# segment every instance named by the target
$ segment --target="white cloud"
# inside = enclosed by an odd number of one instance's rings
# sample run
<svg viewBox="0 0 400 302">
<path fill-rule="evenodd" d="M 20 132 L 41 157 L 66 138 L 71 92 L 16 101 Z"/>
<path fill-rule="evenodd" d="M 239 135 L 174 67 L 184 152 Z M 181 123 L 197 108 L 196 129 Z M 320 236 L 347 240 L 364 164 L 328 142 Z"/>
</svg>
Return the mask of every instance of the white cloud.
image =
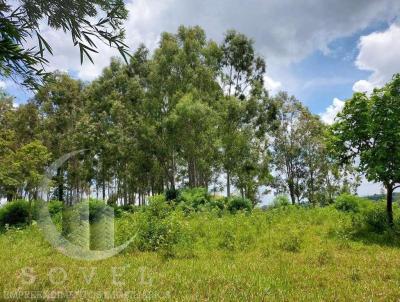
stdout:
<svg viewBox="0 0 400 302">
<path fill-rule="evenodd" d="M 282 87 L 282 83 L 278 81 L 273 80 L 272 78 L 268 76 L 264 76 L 264 84 L 265 88 L 273 94 L 277 93 Z"/>
<path fill-rule="evenodd" d="M 0 89 L 5 89 L 7 87 L 6 82 L 5 82 L 1 80 L 0 81 Z"/>
<path fill-rule="evenodd" d="M 337 98 L 334 98 L 333 103 L 328 107 L 327 107 L 325 112 L 320 114 L 321 118 L 322 121 L 327 124 L 330 125 L 334 123 L 335 118 L 337 115 L 344 107 L 345 102 Z"/>
<path fill-rule="evenodd" d="M 373 90 L 377 85 L 378 84 L 374 84 L 366 80 L 358 80 L 353 86 L 353 91 L 356 92 L 362 92 L 371 93 Z"/>
<path fill-rule="evenodd" d="M 338 38 L 350 35 L 365 28 L 373 22 L 390 20 L 397 15 L 400 10 L 400 2 L 396 0 L 383 0 L 379 1 L 371 0 L 325 0 L 294 1 L 290 0 L 248 1 L 244 7 L 242 0 L 223 0 L 219 1 L 209 0 L 131 0 L 126 2 L 130 15 L 125 25 L 128 45 L 135 49 L 141 42 L 151 49 L 156 47 L 161 32 L 166 31 L 175 32 L 179 25 L 200 25 L 205 29 L 209 38 L 221 40 L 224 31 L 233 28 L 246 34 L 255 39 L 257 48 L 267 61 L 269 73 L 273 78 L 277 78 L 277 74 L 282 74 L 289 63 L 297 62 L 318 49 L 329 52 L 328 44 Z M 70 36 L 62 32 L 45 29 L 43 35 L 48 38 L 55 55 L 49 58 L 50 62 L 49 70 L 59 69 L 73 71 L 84 79 L 90 80 L 100 74 L 102 69 L 109 64 L 110 57 L 118 54 L 115 50 L 111 50 L 105 45 L 99 47 L 100 55 L 94 55 L 95 66 L 91 66 L 89 61 L 80 67 L 79 50 L 73 46 Z M 285 85 L 290 81 L 285 78 Z"/>
<path fill-rule="evenodd" d="M 372 92 L 373 88 L 383 86 L 395 73 L 400 72 L 400 62 L 399 58 L 400 46 L 400 26 L 396 24 L 393 24 L 386 30 L 382 32 L 375 32 L 360 38 L 359 47 L 359 53 L 355 63 L 360 70 L 372 71 L 372 75 L 366 80 L 361 80 L 355 83 L 352 90 L 359 92 Z"/>
</svg>

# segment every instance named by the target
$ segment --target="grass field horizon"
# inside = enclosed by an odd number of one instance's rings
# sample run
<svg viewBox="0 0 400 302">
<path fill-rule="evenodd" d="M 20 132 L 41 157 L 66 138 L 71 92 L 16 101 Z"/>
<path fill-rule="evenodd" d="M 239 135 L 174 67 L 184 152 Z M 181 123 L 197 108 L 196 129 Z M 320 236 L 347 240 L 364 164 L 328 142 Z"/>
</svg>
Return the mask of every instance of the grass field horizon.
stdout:
<svg viewBox="0 0 400 302">
<path fill-rule="evenodd" d="M 400 264 L 400 241 L 394 239 L 388 245 L 384 234 L 366 235 L 354 234 L 354 217 L 352 213 L 337 210 L 334 206 L 319 208 L 306 208 L 298 206 L 285 206 L 266 210 L 255 209 L 251 213 L 241 212 L 234 214 L 206 211 L 185 215 L 179 210 L 171 211 L 172 221 L 177 221 L 183 240 L 176 241 L 166 250 L 162 248 L 153 251 L 143 250 L 135 243 L 121 254 L 102 261 L 80 261 L 64 256 L 47 243 L 36 223 L 26 228 L 10 228 L 0 235 L 1 288 L 4 300 L 49 300 L 95 301 L 114 300 L 139 301 L 297 301 L 393 301 L 400 298 L 399 282 L 400 276 L 397 269 Z M 121 215 L 116 221 L 117 240 L 121 240 L 139 228 L 140 212 Z"/>
</svg>

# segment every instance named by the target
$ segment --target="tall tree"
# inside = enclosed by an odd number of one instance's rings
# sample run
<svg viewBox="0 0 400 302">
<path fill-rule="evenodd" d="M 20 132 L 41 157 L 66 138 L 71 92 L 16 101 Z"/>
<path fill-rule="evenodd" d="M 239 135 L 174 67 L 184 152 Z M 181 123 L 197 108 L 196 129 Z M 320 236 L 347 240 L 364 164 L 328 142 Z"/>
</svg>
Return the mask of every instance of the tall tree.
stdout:
<svg viewBox="0 0 400 302">
<path fill-rule="evenodd" d="M 38 108 L 39 116 L 41 120 L 40 125 L 40 138 L 47 148 L 52 153 L 54 160 L 65 154 L 80 149 L 76 145 L 77 141 L 74 136 L 76 133 L 75 128 L 78 123 L 83 107 L 81 94 L 83 87 L 82 83 L 73 79 L 66 74 L 57 72 L 51 75 L 51 80 L 39 89 L 31 102 Z M 56 181 L 58 188 L 56 193 L 60 201 L 65 201 L 65 167 L 60 167 L 57 172 L 57 177 Z"/>
<path fill-rule="evenodd" d="M 233 175 L 234 170 L 238 163 L 238 159 L 235 155 L 238 150 L 235 140 L 240 135 L 240 131 L 249 126 L 249 123 L 255 115 L 263 110 L 257 110 L 254 106 L 257 96 L 255 87 L 262 85 L 266 67 L 265 61 L 262 58 L 255 55 L 254 45 L 254 41 L 243 34 L 239 33 L 234 30 L 229 30 L 225 35 L 221 48 L 220 61 L 221 59 L 220 81 L 222 89 L 227 97 L 226 106 L 226 113 L 224 114 L 222 139 L 222 161 L 226 176 L 227 195 L 230 196 L 231 192 L 231 179 L 238 175 Z M 235 104 L 235 98 L 246 103 L 250 100 L 250 104 L 241 105 Z M 250 125 L 250 127 L 255 127 L 255 125 Z M 241 111 L 239 115 L 236 114 Z"/>
<path fill-rule="evenodd" d="M 400 108 L 399 104 L 400 96 L 400 75 L 396 74 L 390 82 L 380 89 L 375 89 L 370 97 L 364 93 L 355 93 L 351 99 L 347 101 L 342 112 L 338 114 L 337 121 L 332 127 L 333 141 L 332 140 L 334 154 L 344 162 L 354 161 L 358 158 L 360 159 L 359 168 L 364 173 L 369 181 L 382 182 L 387 192 L 387 217 L 389 225 L 393 225 L 393 211 L 392 207 L 393 199 L 393 191 L 400 186 L 400 142 L 398 138 L 400 137 L 400 126 L 398 122 L 400 115 Z"/>
</svg>

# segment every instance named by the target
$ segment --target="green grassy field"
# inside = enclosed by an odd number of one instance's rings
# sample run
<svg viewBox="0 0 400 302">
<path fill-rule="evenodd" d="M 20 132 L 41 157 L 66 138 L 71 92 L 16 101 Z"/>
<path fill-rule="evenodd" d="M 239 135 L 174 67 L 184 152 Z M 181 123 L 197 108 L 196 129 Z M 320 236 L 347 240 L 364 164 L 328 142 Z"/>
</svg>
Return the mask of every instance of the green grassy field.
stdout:
<svg viewBox="0 0 400 302">
<path fill-rule="evenodd" d="M 391 246 L 354 239 L 351 235 L 351 217 L 330 207 L 311 209 L 290 207 L 285 209 L 272 209 L 264 212 L 255 210 L 252 214 L 224 215 L 220 217 L 214 213 L 196 213 L 187 217 L 178 217 L 186 239 L 174 245 L 167 255 L 161 249 L 153 252 L 143 251 L 133 246 L 117 256 L 102 261 L 92 262 L 73 260 L 54 250 L 43 238 L 38 227 L 34 225 L 26 229 L 11 229 L 0 234 L 0 287 L 4 300 L 16 301 L 28 298 L 39 301 L 47 299 L 81 301 L 124 300 L 135 301 L 394 301 L 400 299 L 400 250 L 395 243 Z M 135 214 L 129 214 L 118 220 L 117 226 L 122 234 L 124 226 L 135 228 Z"/>
</svg>

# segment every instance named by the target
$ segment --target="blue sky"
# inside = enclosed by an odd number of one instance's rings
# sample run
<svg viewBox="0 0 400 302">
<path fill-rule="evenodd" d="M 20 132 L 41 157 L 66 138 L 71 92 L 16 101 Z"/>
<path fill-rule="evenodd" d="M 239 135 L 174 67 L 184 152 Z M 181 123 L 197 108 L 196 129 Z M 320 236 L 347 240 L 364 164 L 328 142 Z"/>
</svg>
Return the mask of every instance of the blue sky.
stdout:
<svg viewBox="0 0 400 302">
<path fill-rule="evenodd" d="M 314 113 L 318 114 L 324 112 L 331 103 L 334 98 L 345 100 L 351 97 L 353 93 L 353 86 L 358 80 L 367 78 L 371 75 L 371 71 L 360 70 L 355 64 L 356 59 L 359 53 L 359 48 L 358 46 L 361 36 L 367 36 L 372 33 L 377 32 L 382 32 L 388 29 L 390 25 L 385 22 L 375 24 L 348 37 L 339 38 L 328 44 L 329 52 L 324 52 L 318 49 L 298 63 L 292 65 L 290 69 L 296 78 L 301 79 L 301 85 L 293 89 L 293 94 L 305 103 Z"/>
<path fill-rule="evenodd" d="M 345 100 L 351 96 L 356 82 L 362 80 L 368 81 L 373 73 L 380 66 L 373 66 L 362 71 L 356 62 L 361 51 L 360 44 L 362 37 L 367 37 L 375 33 L 389 31 L 391 26 L 396 25 L 400 10 L 400 2 L 393 0 L 351 0 L 328 0 L 324 1 L 314 0 L 302 1 L 280 0 L 247 0 L 245 8 L 239 0 L 228 1 L 198 0 L 187 1 L 181 0 L 131 0 L 125 2 L 131 14 L 125 25 L 127 32 L 127 43 L 134 49 L 140 43 L 144 43 L 151 49 L 155 48 L 162 31 L 174 32 L 180 24 L 189 25 L 200 25 L 205 29 L 208 37 L 220 41 L 225 31 L 234 28 L 255 39 L 257 51 L 268 61 L 267 82 L 273 93 L 279 90 L 286 90 L 305 103 L 316 114 L 323 113 L 332 103 L 334 99 Z M 58 69 L 68 71 L 77 78 L 90 81 L 100 74 L 102 69 L 109 63 L 110 57 L 118 53 L 103 46 L 100 50 L 101 56 L 95 57 L 95 66 L 88 62 L 81 66 L 77 49 L 73 47 L 68 36 L 61 32 L 56 32 L 43 26 L 43 31 L 53 47 L 55 55 L 50 58 L 49 70 Z M 26 101 L 31 94 L 13 83 L 3 79 L 1 85 L 20 102 Z M 375 79 L 369 88 L 383 84 L 391 75 L 385 74 L 379 79 Z"/>
</svg>

